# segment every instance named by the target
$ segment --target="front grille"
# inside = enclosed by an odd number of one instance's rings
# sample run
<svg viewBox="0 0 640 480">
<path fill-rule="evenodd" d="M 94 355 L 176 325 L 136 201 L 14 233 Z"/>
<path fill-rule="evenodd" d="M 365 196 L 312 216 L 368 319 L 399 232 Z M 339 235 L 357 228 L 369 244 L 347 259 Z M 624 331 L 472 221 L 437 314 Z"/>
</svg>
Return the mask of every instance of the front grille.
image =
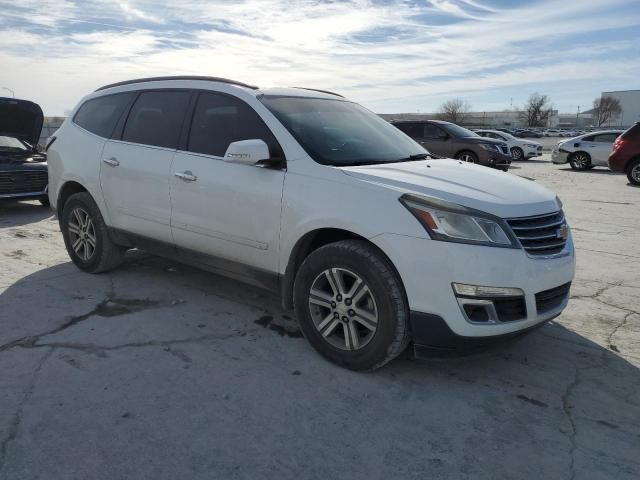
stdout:
<svg viewBox="0 0 640 480">
<path fill-rule="evenodd" d="M 47 171 L 36 170 L 38 171 L 4 171 L 0 172 L 0 194 L 39 193 L 44 191 L 48 183 L 48 176 Z"/>
<path fill-rule="evenodd" d="M 567 239 L 563 237 L 562 233 L 566 228 L 566 220 L 562 211 L 539 216 L 526 217 L 507 219 L 508 223 L 523 247 L 529 255 L 536 256 L 552 255 L 560 253 L 564 249 Z"/>
<path fill-rule="evenodd" d="M 542 151 L 543 149 L 543 145 L 542 147 L 541 145 L 537 147 L 537 151 Z"/>
<path fill-rule="evenodd" d="M 571 283 L 572 282 L 547 290 L 540 292 L 535 295 L 537 312 L 539 315 L 555 309 L 561 305 L 568 297 L 570 289 Z"/>
</svg>

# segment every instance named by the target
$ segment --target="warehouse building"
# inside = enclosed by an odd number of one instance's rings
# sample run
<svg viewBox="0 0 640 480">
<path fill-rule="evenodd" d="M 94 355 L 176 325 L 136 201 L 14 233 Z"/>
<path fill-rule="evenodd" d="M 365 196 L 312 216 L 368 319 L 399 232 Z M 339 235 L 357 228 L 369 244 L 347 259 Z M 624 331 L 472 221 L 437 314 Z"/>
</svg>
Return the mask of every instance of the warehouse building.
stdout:
<svg viewBox="0 0 640 480">
<path fill-rule="evenodd" d="M 619 100 L 623 111 L 621 115 L 615 118 L 612 118 L 605 126 L 626 128 L 632 125 L 636 122 L 640 122 L 640 90 L 626 90 L 624 91 L 618 91 L 602 92 L 602 96 L 610 96 Z"/>
</svg>

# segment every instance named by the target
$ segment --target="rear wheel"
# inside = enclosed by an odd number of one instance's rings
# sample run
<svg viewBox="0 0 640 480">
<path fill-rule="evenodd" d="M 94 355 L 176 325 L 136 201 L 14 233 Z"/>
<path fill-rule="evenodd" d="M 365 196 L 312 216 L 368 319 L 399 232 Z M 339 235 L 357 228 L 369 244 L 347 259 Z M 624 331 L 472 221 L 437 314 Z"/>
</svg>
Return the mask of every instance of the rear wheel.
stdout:
<svg viewBox="0 0 640 480">
<path fill-rule="evenodd" d="M 592 168 L 590 155 L 585 152 L 577 152 L 570 155 L 569 159 L 569 163 L 572 169 L 580 171 L 585 170 Z"/>
<path fill-rule="evenodd" d="M 294 304 L 297 317 L 304 335 L 316 350 L 330 361 L 354 370 L 372 370 L 382 366 L 400 354 L 406 347 L 409 341 L 409 312 L 402 284 L 395 269 L 377 249 L 363 241 L 355 240 L 346 240 L 324 246 L 311 253 L 305 260 L 297 272 L 294 288 Z"/>
<path fill-rule="evenodd" d="M 468 151 L 463 151 L 459 153 L 456 155 L 456 159 L 467 162 L 476 164 L 479 163 L 478 157 L 477 156 L 474 152 L 470 151 L 466 150 Z"/>
<path fill-rule="evenodd" d="M 524 158 L 524 154 L 523 150 L 519 147 L 513 147 L 511 150 L 512 159 L 515 160 L 521 160 Z"/>
<path fill-rule="evenodd" d="M 97 205 L 89 193 L 81 192 L 70 196 L 63 208 L 60 224 L 67 252 L 75 265 L 82 270 L 91 273 L 100 273 L 113 269 L 121 263 L 124 255 L 125 249 L 116 245 L 109 236 L 106 225 Z"/>
<path fill-rule="evenodd" d="M 626 170 L 628 179 L 632 185 L 640 186 L 640 157 L 630 162 L 630 163 Z"/>
</svg>

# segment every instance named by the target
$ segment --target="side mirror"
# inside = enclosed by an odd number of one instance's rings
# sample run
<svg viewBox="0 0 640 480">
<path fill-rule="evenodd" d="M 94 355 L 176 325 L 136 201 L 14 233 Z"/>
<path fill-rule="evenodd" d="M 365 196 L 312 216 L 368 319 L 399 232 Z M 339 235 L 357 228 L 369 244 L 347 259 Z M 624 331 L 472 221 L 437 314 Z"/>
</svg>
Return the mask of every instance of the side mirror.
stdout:
<svg viewBox="0 0 640 480">
<path fill-rule="evenodd" d="M 256 165 L 262 162 L 271 160 L 268 146 L 263 140 L 257 139 L 251 139 L 249 140 L 245 140 L 233 142 L 229 145 L 224 156 L 224 161 L 249 165 Z"/>
</svg>

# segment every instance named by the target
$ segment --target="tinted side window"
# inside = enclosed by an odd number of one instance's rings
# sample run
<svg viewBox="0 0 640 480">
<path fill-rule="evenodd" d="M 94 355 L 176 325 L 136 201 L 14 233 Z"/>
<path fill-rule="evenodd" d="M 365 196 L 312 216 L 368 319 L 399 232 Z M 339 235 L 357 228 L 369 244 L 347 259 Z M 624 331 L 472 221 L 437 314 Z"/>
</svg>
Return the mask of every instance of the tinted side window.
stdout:
<svg viewBox="0 0 640 480">
<path fill-rule="evenodd" d="M 438 127 L 434 125 L 430 124 L 426 124 L 424 127 L 424 136 L 425 138 L 434 139 L 439 139 L 443 137 L 444 137 L 445 133 Z"/>
<path fill-rule="evenodd" d="M 237 98 L 228 95 L 211 93 L 200 93 L 194 113 L 188 143 L 188 151 L 223 157 L 230 143 L 237 141 L 253 139 L 262 139 L 269 147 L 271 157 L 281 157 L 280 148 L 271 132 L 253 108 Z"/>
<path fill-rule="evenodd" d="M 596 134 L 594 142 L 605 143 L 612 143 L 617 139 L 618 135 L 619 134 L 613 133 L 609 133 L 607 134 L 603 134 L 597 135 Z"/>
<path fill-rule="evenodd" d="M 111 95 L 89 100 L 81 106 L 73 118 L 73 122 L 85 129 L 97 135 L 107 138 L 111 136 L 117 123 L 133 95 L 133 93 L 124 93 Z"/>
<path fill-rule="evenodd" d="M 424 129 L 422 124 L 410 123 L 403 123 L 396 125 L 399 129 L 409 136 L 413 138 L 424 138 Z"/>
<path fill-rule="evenodd" d="M 122 140 L 125 141 L 176 149 L 191 92 L 185 91 L 152 91 L 141 93 L 135 102 L 129 114 L 124 130 Z"/>
<path fill-rule="evenodd" d="M 582 141 L 591 142 L 593 142 L 596 136 L 592 135 L 590 136 L 589 136 L 582 138 Z"/>
</svg>

